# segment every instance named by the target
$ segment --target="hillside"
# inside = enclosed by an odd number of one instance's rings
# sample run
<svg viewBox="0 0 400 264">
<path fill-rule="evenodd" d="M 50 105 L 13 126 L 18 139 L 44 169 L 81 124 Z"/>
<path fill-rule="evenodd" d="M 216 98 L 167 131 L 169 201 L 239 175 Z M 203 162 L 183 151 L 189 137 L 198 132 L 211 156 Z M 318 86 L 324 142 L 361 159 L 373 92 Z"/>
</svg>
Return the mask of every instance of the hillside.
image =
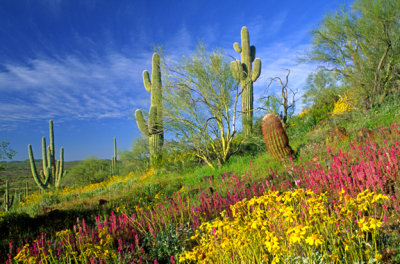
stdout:
<svg viewBox="0 0 400 264">
<path fill-rule="evenodd" d="M 396 244 L 400 237 L 395 231 L 398 225 L 397 194 L 400 161 L 397 156 L 399 135 L 399 129 L 394 121 L 399 120 L 398 103 L 389 102 L 359 118 L 361 114 L 353 111 L 342 115 L 331 116 L 314 127 L 307 127 L 304 117 L 294 116 L 288 128 L 288 132 L 291 144 L 297 154 L 297 158 L 283 163 L 277 162 L 262 148 L 252 153 L 237 155 L 221 167 L 214 170 L 205 165 L 194 168 L 178 169 L 151 169 L 139 174 L 132 172 L 126 175 L 112 177 L 103 182 L 80 186 L 66 187 L 54 192 L 42 193 L 32 193 L 22 205 L 13 209 L 10 213 L 3 214 L 0 221 L 1 242 L 2 252 L 8 252 L 8 243 L 10 239 L 14 241 L 13 253 L 25 237 L 32 239 L 39 235 L 37 243 L 59 243 L 68 237 L 72 246 L 80 240 L 89 241 L 89 236 L 99 237 L 89 243 L 99 243 L 100 248 L 89 248 L 74 249 L 88 257 L 103 254 L 103 258 L 113 262 L 120 258 L 116 254 L 122 254 L 124 261 L 130 259 L 157 260 L 165 264 L 169 258 L 177 258 L 182 251 L 193 249 L 194 245 L 189 238 L 194 235 L 201 224 L 216 218 L 224 210 L 231 211 L 230 206 L 242 200 L 261 196 L 269 190 L 279 190 L 282 194 L 286 191 L 301 188 L 312 189 L 316 194 L 328 192 L 327 201 L 336 200 L 342 187 L 352 197 L 357 197 L 358 189 L 363 190 L 364 183 L 371 189 L 394 196 L 387 208 L 391 208 L 389 212 L 383 211 L 377 221 L 385 220 L 380 233 L 373 238 L 385 263 L 393 263 L 400 255 Z M 379 175 L 383 173 L 387 176 L 386 181 L 372 185 L 359 177 L 358 183 L 346 183 L 347 172 L 342 172 L 351 169 L 352 178 L 356 177 L 351 167 L 362 169 L 366 164 L 373 167 L 365 167 L 364 171 L 373 169 Z M 27 180 L 26 174 L 28 162 L 9 162 L 7 170 L 1 175 L 12 175 L 21 182 Z M 326 139 L 334 127 L 345 127 L 349 137 L 340 137 L 332 141 Z M 311 177 L 326 177 L 324 175 L 335 175 L 344 179 L 333 183 L 338 185 L 325 185 L 328 178 L 315 181 Z M 73 255 L 72 249 L 64 248 L 64 257 L 71 259 Z M 25 248 L 25 254 L 37 257 L 32 249 Z M 369 129 L 372 133 L 363 136 L 361 132 L 362 128 Z M 383 167 L 386 162 L 392 166 L 393 171 L 389 171 Z M 65 163 L 70 167 L 77 166 L 77 162 Z M 192 253 L 185 256 L 190 259 L 198 253 Z M 354 250 L 359 247 L 356 242 Z M 115 242 L 120 245 L 114 248 Z M 356 224 L 354 231 L 358 233 Z"/>
</svg>

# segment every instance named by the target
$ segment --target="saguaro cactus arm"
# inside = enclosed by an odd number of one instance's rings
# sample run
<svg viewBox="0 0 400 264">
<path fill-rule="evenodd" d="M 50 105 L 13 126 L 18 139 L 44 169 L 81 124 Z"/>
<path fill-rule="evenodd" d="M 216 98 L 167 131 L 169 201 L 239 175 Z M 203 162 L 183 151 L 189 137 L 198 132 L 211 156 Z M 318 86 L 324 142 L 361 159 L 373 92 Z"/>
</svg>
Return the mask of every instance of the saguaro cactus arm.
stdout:
<svg viewBox="0 0 400 264">
<path fill-rule="evenodd" d="M 49 156 L 50 154 L 50 150 L 49 153 L 48 151 L 49 155 L 47 154 L 46 139 L 44 136 L 42 139 L 42 166 L 43 170 L 41 170 L 40 174 L 42 178 L 44 181 L 44 185 L 47 185 L 47 183 L 50 179 L 50 177 L 51 173 L 49 163 L 50 165 L 50 160 Z"/>
<path fill-rule="evenodd" d="M 43 182 L 37 171 L 33 153 L 31 145 L 28 145 L 28 149 L 30 164 L 32 175 L 37 185 L 43 190 L 45 190 L 47 187 L 47 181 Z M 41 172 L 42 176 L 44 176 L 42 170 Z"/>
<path fill-rule="evenodd" d="M 138 110 L 135 111 L 135 118 L 139 129 L 144 135 L 149 136 L 149 129 L 147 124 L 143 116 L 143 115 L 142 111 L 138 109 Z"/>
<path fill-rule="evenodd" d="M 235 80 L 239 81 L 245 78 L 246 76 L 246 74 L 244 70 L 241 62 L 237 60 L 236 61 L 232 61 L 230 64 L 230 68 L 233 76 L 235 79 Z"/>
<path fill-rule="evenodd" d="M 143 81 L 145 89 L 149 92 L 151 92 L 151 84 L 152 86 L 150 79 L 149 72 L 146 70 L 144 70 L 143 73 Z"/>
<path fill-rule="evenodd" d="M 257 58 L 254 60 L 252 73 L 251 80 L 253 82 L 255 82 L 258 78 L 260 76 L 261 70 L 261 60 L 258 58 Z"/>
<path fill-rule="evenodd" d="M 64 171 L 64 150 L 62 147 L 60 150 L 60 160 L 58 161 L 56 161 L 56 170 L 54 182 L 54 186 L 57 188 L 59 187 L 61 180 L 65 175 L 66 173 L 66 171 Z"/>
<path fill-rule="evenodd" d="M 51 119 L 49 122 L 49 130 L 50 138 L 49 151 L 48 149 L 49 155 L 48 154 L 49 159 L 48 166 L 51 168 L 55 168 L 55 150 L 54 135 L 53 122 Z M 54 174 L 54 171 L 53 172 Z"/>
<path fill-rule="evenodd" d="M 239 43 L 235 42 L 233 45 L 234 50 L 238 53 L 241 53 L 242 50 Z"/>
</svg>

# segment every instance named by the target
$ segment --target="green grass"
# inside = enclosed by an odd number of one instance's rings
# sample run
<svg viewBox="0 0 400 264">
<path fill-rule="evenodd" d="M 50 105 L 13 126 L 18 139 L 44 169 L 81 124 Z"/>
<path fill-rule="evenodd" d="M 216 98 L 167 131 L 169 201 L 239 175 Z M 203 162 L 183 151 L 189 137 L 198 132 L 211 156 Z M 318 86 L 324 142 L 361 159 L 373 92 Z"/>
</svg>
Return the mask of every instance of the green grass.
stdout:
<svg viewBox="0 0 400 264">
<path fill-rule="evenodd" d="M 145 197 L 147 201 L 151 201 L 153 196 L 159 192 L 169 196 L 183 187 L 187 190 L 195 192 L 207 188 L 210 178 L 218 183 L 224 174 L 246 175 L 254 178 L 255 181 L 268 177 L 272 170 L 277 170 L 284 174 L 284 169 L 279 162 L 275 161 L 264 151 L 258 153 L 235 155 L 224 165 L 213 169 L 207 165 L 191 166 L 177 170 L 169 171 L 165 169 L 157 169 L 153 175 L 143 180 L 139 180 L 141 175 L 137 175 L 125 183 L 117 183 L 106 189 L 102 188 L 76 195 L 56 195 L 50 198 L 46 196 L 35 205 L 28 208 L 19 208 L 17 212 L 39 215 L 50 210 L 68 210 L 74 208 L 92 209 L 97 207 L 99 199 L 107 200 L 109 209 L 120 205 L 122 201 L 128 201 L 135 197 L 131 203 L 135 204 L 140 197 Z M 303 119 L 296 117 L 292 118 L 288 128 L 288 134 L 292 148 L 300 155 L 309 155 L 312 151 L 315 144 L 325 141 L 328 132 L 332 127 L 339 126 L 345 127 L 353 139 L 357 131 L 364 127 L 372 129 L 382 126 L 387 126 L 399 119 L 400 115 L 398 110 L 400 106 L 400 99 L 391 96 L 379 107 L 374 108 L 366 116 L 356 111 L 333 117 L 313 127 Z M 0 182 L 9 179 L 11 194 L 15 189 L 22 193 L 25 185 L 28 181 L 30 193 L 38 190 L 31 175 L 29 161 L 16 162 L 2 162 L 6 169 L 0 172 Z M 80 162 L 65 162 L 65 166 L 68 170 Z M 0 193 L 4 192 L 4 183 L 0 188 Z M 36 161 L 40 168 L 40 161 Z"/>
</svg>

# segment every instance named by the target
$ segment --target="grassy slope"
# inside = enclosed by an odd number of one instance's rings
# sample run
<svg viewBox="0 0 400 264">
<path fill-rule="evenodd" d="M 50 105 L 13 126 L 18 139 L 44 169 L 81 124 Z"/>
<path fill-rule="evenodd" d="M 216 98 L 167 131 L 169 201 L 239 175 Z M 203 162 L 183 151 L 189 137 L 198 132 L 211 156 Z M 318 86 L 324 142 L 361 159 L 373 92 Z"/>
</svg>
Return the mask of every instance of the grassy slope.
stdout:
<svg viewBox="0 0 400 264">
<path fill-rule="evenodd" d="M 115 208 L 123 206 L 133 206 L 138 203 L 149 204 L 164 196 L 169 196 L 176 192 L 181 191 L 187 192 L 189 196 L 194 197 L 203 190 L 209 188 L 210 180 L 213 179 L 213 184 L 222 186 L 221 181 L 221 175 L 234 173 L 249 178 L 254 181 L 265 179 L 271 173 L 271 168 L 280 171 L 285 170 L 282 166 L 274 161 L 268 153 L 261 153 L 256 156 L 247 155 L 233 157 L 228 163 L 217 169 L 213 170 L 206 166 L 190 168 L 180 172 L 170 172 L 161 170 L 157 172 L 144 175 L 130 175 L 126 177 L 117 177 L 102 185 L 88 186 L 80 190 L 69 190 L 51 195 L 45 195 L 38 198 L 30 205 L 21 207 L 0 221 L 0 235 L 3 239 L 2 243 L 6 244 L 9 238 L 17 239 L 22 237 L 15 237 L 16 233 L 32 236 L 42 231 L 50 234 L 61 229 L 69 228 L 76 223 L 76 217 L 85 218 L 88 224 L 93 223 L 95 216 L 108 216 Z M 380 108 L 374 109 L 367 115 L 354 112 L 327 120 L 311 132 L 309 128 L 302 127 L 302 120 L 298 120 L 295 126 L 288 129 L 291 144 L 295 150 L 305 156 L 311 150 L 310 146 L 316 142 L 324 141 L 329 129 L 335 126 L 344 126 L 353 138 L 358 130 L 363 127 L 373 129 L 377 127 L 390 125 L 394 121 L 400 121 L 398 109 L 400 105 L 399 100 L 389 101 Z M 13 168 L 11 176 L 16 180 L 12 182 L 12 187 L 31 178 L 29 171 L 24 167 L 29 164 L 25 162 L 9 163 L 9 169 Z M 3 179 L 6 173 L 2 172 L 0 179 Z M 100 200 L 108 201 L 101 205 Z M 72 166 L 73 162 L 65 164 Z"/>
</svg>

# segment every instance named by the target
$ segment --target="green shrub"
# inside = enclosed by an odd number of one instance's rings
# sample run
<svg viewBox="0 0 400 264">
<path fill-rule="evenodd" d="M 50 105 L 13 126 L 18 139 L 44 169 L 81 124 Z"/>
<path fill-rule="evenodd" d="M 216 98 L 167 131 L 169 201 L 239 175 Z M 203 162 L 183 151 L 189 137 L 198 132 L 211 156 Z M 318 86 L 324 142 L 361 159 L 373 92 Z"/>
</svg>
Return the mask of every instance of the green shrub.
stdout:
<svg viewBox="0 0 400 264">
<path fill-rule="evenodd" d="M 146 137 L 143 136 L 138 138 L 134 139 L 132 148 L 129 150 L 121 152 L 120 155 L 121 164 L 120 171 L 122 175 L 125 175 L 132 171 L 137 174 L 141 174 L 142 173 L 149 168 L 149 164 L 150 160 L 149 157 L 150 155 L 148 145 L 148 141 Z"/>
<path fill-rule="evenodd" d="M 174 255 L 177 260 L 177 255 L 185 251 L 189 242 L 191 236 L 194 234 L 191 228 L 172 224 L 167 226 L 164 230 L 158 233 L 154 233 L 150 232 L 146 233 L 143 240 L 143 246 L 149 254 L 152 259 L 156 259 L 160 263 L 170 263 L 170 257 Z"/>
<path fill-rule="evenodd" d="M 111 161 L 107 160 L 101 160 L 95 157 L 90 157 L 82 161 L 77 165 L 71 168 L 65 177 L 64 182 L 67 185 L 73 184 L 80 185 L 84 185 L 101 182 L 105 180 L 109 177 L 110 173 L 110 169 Z"/>
</svg>

